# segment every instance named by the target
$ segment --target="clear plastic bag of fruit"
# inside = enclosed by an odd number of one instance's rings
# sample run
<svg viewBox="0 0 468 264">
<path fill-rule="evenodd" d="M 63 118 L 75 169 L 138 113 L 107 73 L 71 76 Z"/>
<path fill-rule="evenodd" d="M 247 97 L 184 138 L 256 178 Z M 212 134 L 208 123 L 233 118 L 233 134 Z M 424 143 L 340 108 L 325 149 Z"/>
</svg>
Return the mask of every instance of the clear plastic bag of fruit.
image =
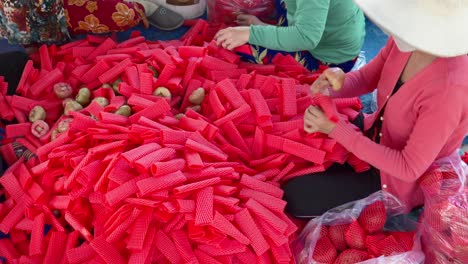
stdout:
<svg viewBox="0 0 468 264">
<path fill-rule="evenodd" d="M 341 263 L 390 264 L 418 264 L 424 262 L 424 254 L 421 249 L 420 237 L 417 231 L 418 223 L 412 220 L 405 213 L 405 206 L 395 197 L 387 192 L 379 191 L 366 198 L 340 206 L 329 211 L 320 217 L 311 220 L 306 226 L 293 244 L 293 249 L 297 263 L 304 264 L 318 263 L 316 264 L 329 263 L 337 264 Z"/>
<path fill-rule="evenodd" d="M 426 255 L 426 263 L 430 264 L 461 263 L 468 263 L 468 188 L 466 182 L 466 177 L 468 173 L 468 166 L 463 162 L 458 154 L 454 154 L 449 157 L 439 160 L 421 177 L 420 182 L 425 198 L 425 205 L 424 212 L 422 217 L 421 230 L 423 248 Z"/>
<path fill-rule="evenodd" d="M 215 24 L 234 25 L 238 14 L 248 14 L 253 15 L 257 17 L 261 20 L 268 21 L 274 13 L 275 9 L 275 0 L 207 0 L 208 19 L 211 24 Z"/>
</svg>

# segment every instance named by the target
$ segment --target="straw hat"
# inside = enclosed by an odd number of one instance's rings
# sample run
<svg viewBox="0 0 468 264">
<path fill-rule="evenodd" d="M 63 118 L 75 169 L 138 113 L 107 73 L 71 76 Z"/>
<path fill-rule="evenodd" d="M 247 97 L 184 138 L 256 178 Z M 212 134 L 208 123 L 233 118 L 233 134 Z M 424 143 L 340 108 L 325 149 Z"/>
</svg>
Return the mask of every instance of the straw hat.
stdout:
<svg viewBox="0 0 468 264">
<path fill-rule="evenodd" d="M 355 0 L 356 3 L 373 22 L 383 29 L 419 50 L 441 57 L 451 57 L 468 54 L 468 0 Z"/>
</svg>

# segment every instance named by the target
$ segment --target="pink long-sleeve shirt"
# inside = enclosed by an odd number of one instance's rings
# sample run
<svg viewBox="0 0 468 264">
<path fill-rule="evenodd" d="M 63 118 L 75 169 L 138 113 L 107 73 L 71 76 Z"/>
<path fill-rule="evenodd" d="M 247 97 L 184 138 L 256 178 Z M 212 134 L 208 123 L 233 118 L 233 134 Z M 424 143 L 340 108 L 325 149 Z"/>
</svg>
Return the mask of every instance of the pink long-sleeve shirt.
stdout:
<svg viewBox="0 0 468 264">
<path fill-rule="evenodd" d="M 347 74 L 343 89 L 337 93 L 332 93 L 332 97 L 354 97 L 370 92 L 378 88 L 377 94 L 378 110 L 373 114 L 366 117 L 364 123 L 365 130 L 369 129 L 386 103 L 383 119 L 380 144 L 375 143 L 365 136 L 352 125 L 344 121 L 339 121 L 330 136 L 358 157 L 380 170 L 382 189 L 386 190 L 393 194 L 408 206 L 408 210 L 423 203 L 422 193 L 417 184 L 417 180 L 429 167 L 435 160 L 451 155 L 459 148 L 464 137 L 468 132 L 468 56 L 462 56 L 450 58 L 439 58 L 417 74 L 403 85 L 398 92 L 391 96 L 393 90 L 409 58 L 411 53 L 404 53 L 399 50 L 391 38 L 375 59 L 358 71 Z"/>
</svg>

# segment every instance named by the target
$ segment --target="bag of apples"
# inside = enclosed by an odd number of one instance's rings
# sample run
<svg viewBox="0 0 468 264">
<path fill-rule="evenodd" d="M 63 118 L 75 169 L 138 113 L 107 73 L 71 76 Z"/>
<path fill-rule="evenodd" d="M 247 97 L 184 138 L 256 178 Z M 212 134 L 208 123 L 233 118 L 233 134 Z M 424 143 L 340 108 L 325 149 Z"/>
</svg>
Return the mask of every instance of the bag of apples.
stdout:
<svg viewBox="0 0 468 264">
<path fill-rule="evenodd" d="M 382 263 L 395 264 L 418 264 L 424 262 L 424 255 L 421 250 L 419 234 L 417 232 L 417 223 L 408 218 L 404 213 L 406 207 L 396 198 L 387 192 L 379 191 L 366 198 L 340 206 L 329 211 L 320 217 L 311 220 L 306 226 L 293 244 L 293 248 L 297 263 L 304 264 L 323 264 L 327 263 L 336 264 L 347 263 L 378 264 Z"/>
<path fill-rule="evenodd" d="M 273 14 L 275 10 L 275 0 L 207 0 L 208 19 L 210 22 L 210 24 L 223 24 L 229 26 L 236 25 L 237 15 L 240 14 L 248 14 L 253 15 L 264 21 L 270 19 Z"/>
</svg>

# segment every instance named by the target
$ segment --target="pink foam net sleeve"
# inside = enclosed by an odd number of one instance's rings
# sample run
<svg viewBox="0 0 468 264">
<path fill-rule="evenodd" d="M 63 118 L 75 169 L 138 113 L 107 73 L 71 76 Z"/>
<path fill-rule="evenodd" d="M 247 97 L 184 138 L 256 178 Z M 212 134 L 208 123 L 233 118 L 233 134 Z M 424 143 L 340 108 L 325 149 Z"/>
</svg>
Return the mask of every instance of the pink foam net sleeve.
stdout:
<svg viewBox="0 0 468 264">
<path fill-rule="evenodd" d="M 210 186 L 203 189 L 197 192 L 196 197 L 195 223 L 197 225 L 205 225 L 212 224 L 213 222 L 213 216 L 214 194 L 213 187 Z"/>
<path fill-rule="evenodd" d="M 154 177 L 144 179 L 137 182 L 137 186 L 141 194 L 144 195 L 171 187 L 176 186 L 186 181 L 187 178 L 186 178 L 182 172 L 178 171 L 161 177 L 156 178 L 152 178 Z"/>
<path fill-rule="evenodd" d="M 249 238 L 251 245 L 257 256 L 264 254 L 270 247 L 261 232 L 254 220 L 247 209 L 243 209 L 235 215 L 235 221 L 239 227 L 242 232 Z"/>
</svg>

